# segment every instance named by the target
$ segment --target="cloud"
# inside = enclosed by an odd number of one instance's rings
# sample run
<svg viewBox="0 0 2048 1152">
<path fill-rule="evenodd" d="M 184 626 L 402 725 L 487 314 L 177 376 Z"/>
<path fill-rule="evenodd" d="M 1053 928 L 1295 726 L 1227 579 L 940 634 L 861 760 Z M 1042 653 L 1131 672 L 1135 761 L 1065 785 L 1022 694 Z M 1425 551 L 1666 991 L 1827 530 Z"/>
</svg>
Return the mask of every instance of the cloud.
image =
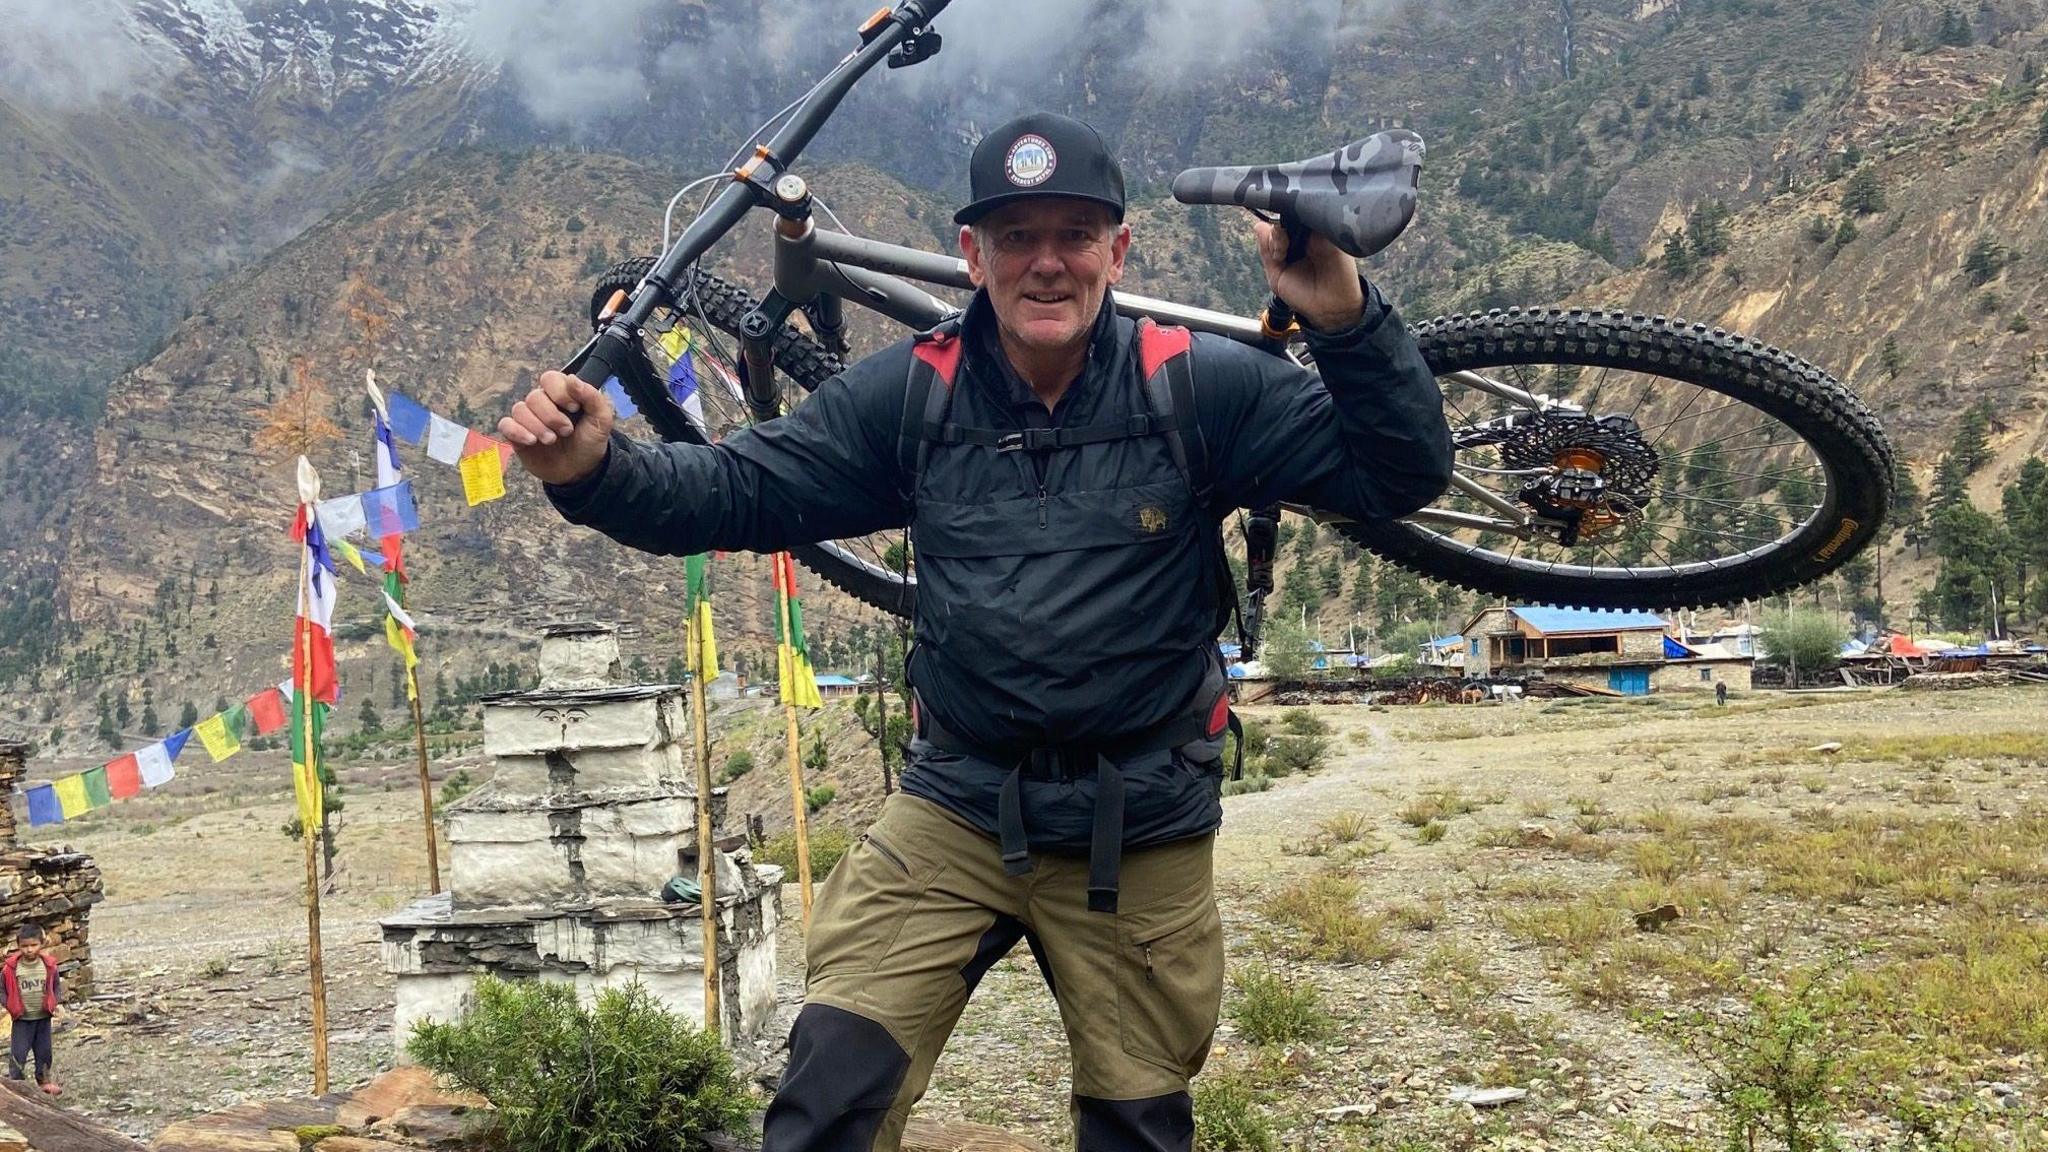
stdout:
<svg viewBox="0 0 2048 1152">
<path fill-rule="evenodd" d="M 584 128 L 609 110 L 645 100 L 650 82 L 643 68 L 643 34 L 663 0 L 613 0 L 598 14 L 584 4 L 560 4 L 549 0 L 480 0 L 474 6 L 449 16 L 459 23 L 462 40 L 481 62 L 501 67 L 518 88 L 522 100 L 538 121 L 553 125 Z"/>
<path fill-rule="evenodd" d="M 70 0 L 61 4 L 43 0 L 0 0 L 0 89 L 0 97 L 50 111 L 75 111 L 156 87 L 170 72 L 168 65 L 137 39 L 135 18 L 119 0 Z"/>
</svg>

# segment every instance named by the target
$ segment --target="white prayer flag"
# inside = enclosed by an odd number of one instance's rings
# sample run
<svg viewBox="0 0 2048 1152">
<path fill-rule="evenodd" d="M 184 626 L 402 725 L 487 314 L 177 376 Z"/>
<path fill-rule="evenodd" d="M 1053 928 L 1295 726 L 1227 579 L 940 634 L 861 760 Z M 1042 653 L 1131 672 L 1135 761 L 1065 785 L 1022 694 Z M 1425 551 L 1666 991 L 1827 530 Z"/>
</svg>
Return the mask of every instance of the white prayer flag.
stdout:
<svg viewBox="0 0 2048 1152">
<path fill-rule="evenodd" d="M 174 775 L 173 763 L 163 742 L 157 742 L 137 751 L 136 756 L 141 783 L 146 787 L 157 787 L 171 780 Z"/>
<path fill-rule="evenodd" d="M 468 429 L 435 413 L 431 415 L 427 440 L 428 454 L 434 460 L 449 465 L 459 465 L 468 436 Z"/>
<path fill-rule="evenodd" d="M 366 530 L 367 521 L 360 494 L 352 494 L 319 502 L 314 508 L 323 532 L 328 537 L 339 540 Z"/>
</svg>

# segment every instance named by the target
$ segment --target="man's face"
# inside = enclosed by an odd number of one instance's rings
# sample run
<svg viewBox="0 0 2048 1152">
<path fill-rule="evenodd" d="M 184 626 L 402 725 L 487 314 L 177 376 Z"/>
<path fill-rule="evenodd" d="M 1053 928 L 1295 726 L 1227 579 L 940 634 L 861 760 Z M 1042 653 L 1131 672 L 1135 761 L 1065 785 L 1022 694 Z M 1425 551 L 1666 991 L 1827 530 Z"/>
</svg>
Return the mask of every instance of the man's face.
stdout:
<svg viewBox="0 0 2048 1152">
<path fill-rule="evenodd" d="M 973 285 L 986 289 L 1001 327 L 1011 339 L 1033 349 L 1062 350 L 1087 339 L 1107 289 L 1121 279 L 1131 234 L 1105 206 L 1085 200 L 1044 198 L 1007 205 L 983 218 L 975 228 L 962 228 L 961 243 Z"/>
</svg>

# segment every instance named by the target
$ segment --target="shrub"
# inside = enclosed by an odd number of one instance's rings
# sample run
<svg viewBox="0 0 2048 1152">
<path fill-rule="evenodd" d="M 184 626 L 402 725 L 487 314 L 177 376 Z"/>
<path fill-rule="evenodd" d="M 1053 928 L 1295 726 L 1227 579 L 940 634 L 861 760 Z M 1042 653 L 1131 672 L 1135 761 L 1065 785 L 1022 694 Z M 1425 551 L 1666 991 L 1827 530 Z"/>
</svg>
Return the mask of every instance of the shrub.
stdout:
<svg viewBox="0 0 2048 1152">
<path fill-rule="evenodd" d="M 1447 834 L 1447 826 L 1441 820 L 1431 820 L 1417 829 L 1417 840 L 1424 844 L 1432 844 L 1442 841 Z"/>
<path fill-rule="evenodd" d="M 1325 735 L 1330 731 L 1328 723 L 1306 708 L 1288 710 L 1282 717 L 1281 726 L 1286 732 L 1299 735 Z"/>
<path fill-rule="evenodd" d="M 1244 1036 L 1253 1043 L 1263 1045 L 1299 1042 L 1317 1039 L 1328 1032 L 1329 1020 L 1321 1005 L 1320 994 L 1312 984 L 1292 982 L 1268 967 L 1256 964 L 1239 972 L 1233 982 L 1238 995 L 1229 1012 Z"/>
<path fill-rule="evenodd" d="M 726 759 L 723 772 L 726 781 L 736 780 L 751 771 L 754 766 L 754 761 L 750 751 L 743 748 L 732 753 Z"/>
<path fill-rule="evenodd" d="M 1385 917 L 1368 917 L 1358 908 L 1359 883 L 1333 875 L 1317 875 L 1284 888 L 1268 903 L 1268 915 L 1276 922 L 1299 933 L 1298 951 L 1314 959 L 1348 963 L 1389 960 L 1400 952 L 1400 945 L 1387 936 Z"/>
<path fill-rule="evenodd" d="M 1248 771 L 1241 779 L 1227 780 L 1222 784 L 1221 795 L 1227 797 L 1249 793 L 1262 792 L 1270 788 L 1272 781 L 1270 776 L 1260 772 Z"/>
<path fill-rule="evenodd" d="M 829 805 L 836 797 L 836 787 L 827 784 L 808 788 L 805 793 L 805 799 L 808 811 L 814 813 Z"/>
<path fill-rule="evenodd" d="M 1207 1152 L 1274 1152 L 1276 1143 L 1268 1122 L 1257 1107 L 1250 1084 L 1238 1074 L 1213 1073 L 1196 1081 L 1193 1088 L 1195 1117 L 1195 1146 Z"/>
<path fill-rule="evenodd" d="M 727 1053 L 710 1036 L 659 1005 L 639 983 L 600 992 L 592 1009 L 581 1008 L 572 986 L 534 981 L 505 982 L 487 975 L 477 983 L 460 1018 L 450 1023 L 417 1022 L 406 1047 L 412 1059 L 460 1087 L 483 1095 L 496 1109 L 491 1118 L 504 1145 L 537 1152 L 639 1152 L 688 1146 L 700 1135 L 738 1127 L 748 1120 L 752 1102 Z"/>
<path fill-rule="evenodd" d="M 843 828 L 824 827 L 811 829 L 810 852 L 813 877 L 826 876 L 853 845 L 853 836 Z M 756 853 L 759 862 L 782 866 L 787 878 L 794 879 L 798 873 L 794 831 L 769 838 Z"/>
<path fill-rule="evenodd" d="M 1322 767 L 1328 752 L 1328 739 L 1321 735 L 1288 734 L 1277 737 L 1272 741 L 1271 750 L 1267 757 L 1270 774 L 1283 777 L 1295 772 L 1310 772 Z"/>
<path fill-rule="evenodd" d="M 453 804 L 472 791 L 476 785 L 474 778 L 467 769 L 458 769 L 443 781 L 436 804 L 437 808 L 444 808 Z"/>
</svg>

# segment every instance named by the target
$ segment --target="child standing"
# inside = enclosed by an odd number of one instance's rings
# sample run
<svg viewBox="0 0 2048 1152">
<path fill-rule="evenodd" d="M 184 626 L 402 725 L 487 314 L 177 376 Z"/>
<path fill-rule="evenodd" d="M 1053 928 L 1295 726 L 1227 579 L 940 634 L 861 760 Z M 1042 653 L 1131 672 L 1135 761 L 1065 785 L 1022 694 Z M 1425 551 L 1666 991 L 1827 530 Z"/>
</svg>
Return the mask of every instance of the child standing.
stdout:
<svg viewBox="0 0 2048 1152">
<path fill-rule="evenodd" d="M 62 1093 L 52 1073 L 52 1025 L 61 997 L 56 961 L 42 950 L 43 936 L 40 926 L 25 922 L 17 933 L 17 949 L 0 962 L 0 989 L 4 989 L 5 1006 L 13 1021 L 8 1074 L 11 1079 L 23 1079 L 24 1063 L 33 1052 L 35 1081 L 53 1097 Z"/>
</svg>

